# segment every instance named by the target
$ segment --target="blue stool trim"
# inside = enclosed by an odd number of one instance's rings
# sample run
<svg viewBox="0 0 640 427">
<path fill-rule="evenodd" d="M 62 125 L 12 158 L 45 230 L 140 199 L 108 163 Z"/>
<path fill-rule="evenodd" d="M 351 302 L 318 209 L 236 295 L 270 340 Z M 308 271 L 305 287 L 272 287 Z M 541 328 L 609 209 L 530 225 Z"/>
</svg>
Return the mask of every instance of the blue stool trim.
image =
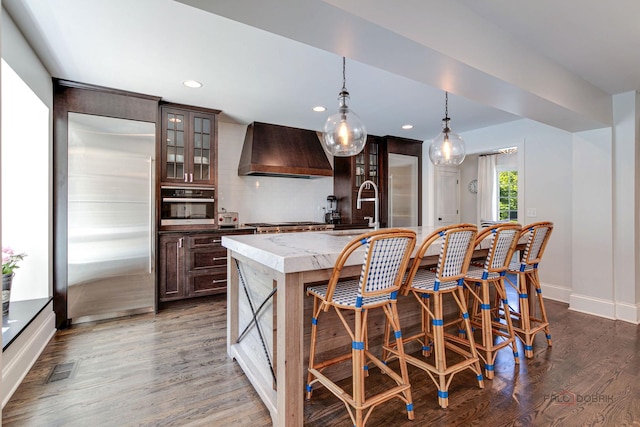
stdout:
<svg viewBox="0 0 640 427">
<path fill-rule="evenodd" d="M 488 271 L 483 271 L 482 278 L 484 280 L 486 280 L 488 277 Z"/>
<path fill-rule="evenodd" d="M 398 291 L 393 291 L 390 295 L 390 299 L 392 300 L 396 300 L 397 299 L 397 295 Z"/>
<path fill-rule="evenodd" d="M 528 294 L 524 293 L 525 294 L 520 293 L 522 294 L 519 294 L 519 298 L 523 299 L 527 299 L 528 298 Z"/>
<path fill-rule="evenodd" d="M 433 319 L 432 324 L 435 326 L 443 326 L 444 324 L 443 319 Z"/>
<path fill-rule="evenodd" d="M 443 398 L 448 398 L 448 392 L 446 391 L 442 391 L 438 390 L 438 397 Z"/>
<path fill-rule="evenodd" d="M 480 304 L 480 308 L 483 310 L 490 310 L 491 307 L 490 304 Z"/>
<path fill-rule="evenodd" d="M 551 339 L 551 334 L 545 334 L 547 339 L 549 339 L 547 340 Z"/>
<path fill-rule="evenodd" d="M 430 346 L 423 346 L 422 349 L 422 351 L 429 351 L 431 350 Z"/>
<path fill-rule="evenodd" d="M 318 319 L 314 317 L 312 319 L 312 325 L 317 325 L 318 323 Z"/>
<path fill-rule="evenodd" d="M 460 334 L 466 334 L 466 330 L 464 329 L 459 329 L 458 332 Z"/>
<path fill-rule="evenodd" d="M 364 342 L 362 342 L 352 341 L 352 348 L 356 350 L 364 350 Z"/>
<path fill-rule="evenodd" d="M 402 333 L 399 329 L 399 331 L 396 331 L 395 334 L 395 338 L 398 339 L 402 338 Z"/>
<path fill-rule="evenodd" d="M 503 304 L 508 304 L 508 299 L 504 299 L 502 300 Z"/>
<path fill-rule="evenodd" d="M 533 350 L 533 346 L 529 345 L 526 345 L 524 346 L 525 350 Z"/>
<path fill-rule="evenodd" d="M 312 386 L 308 384 L 306 384 L 305 388 L 307 392 L 311 392 L 312 390 Z"/>
<path fill-rule="evenodd" d="M 494 371 L 494 365 L 492 364 L 485 364 L 485 369 L 488 371 Z"/>
<path fill-rule="evenodd" d="M 465 319 L 469 319 L 469 315 L 468 312 L 464 312 L 463 314 L 462 312 L 462 317 Z"/>
<path fill-rule="evenodd" d="M 477 380 L 480 381 L 484 380 L 483 379 L 483 375 L 482 374 L 478 374 L 477 376 Z"/>
<path fill-rule="evenodd" d="M 363 301 L 363 297 L 361 296 L 357 296 L 356 301 L 356 305 L 355 303 L 356 308 L 361 308 L 362 306 Z"/>
<path fill-rule="evenodd" d="M 517 352 L 513 352 L 514 357 L 517 358 L 519 357 L 519 353 L 516 351 Z"/>
<path fill-rule="evenodd" d="M 370 370 L 369 369 L 369 366 L 368 365 L 364 365 L 363 369 L 366 371 Z"/>
<path fill-rule="evenodd" d="M 407 411 L 409 412 L 413 411 L 413 405 L 414 404 L 410 403 L 406 405 Z"/>
<path fill-rule="evenodd" d="M 541 294 L 542 292 L 542 290 L 538 288 L 536 288 L 536 293 Z"/>
</svg>

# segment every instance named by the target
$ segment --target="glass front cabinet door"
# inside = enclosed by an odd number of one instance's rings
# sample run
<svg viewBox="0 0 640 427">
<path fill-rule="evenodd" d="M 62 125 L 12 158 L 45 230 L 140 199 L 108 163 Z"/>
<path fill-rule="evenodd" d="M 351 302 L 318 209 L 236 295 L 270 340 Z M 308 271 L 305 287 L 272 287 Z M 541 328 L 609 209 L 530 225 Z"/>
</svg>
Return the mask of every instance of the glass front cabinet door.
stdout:
<svg viewBox="0 0 640 427">
<path fill-rule="evenodd" d="M 192 110 L 180 109 L 165 106 L 161 108 L 162 118 L 162 182 L 189 184 L 209 184 L 214 185 L 214 170 L 216 163 L 216 114 Z"/>
</svg>

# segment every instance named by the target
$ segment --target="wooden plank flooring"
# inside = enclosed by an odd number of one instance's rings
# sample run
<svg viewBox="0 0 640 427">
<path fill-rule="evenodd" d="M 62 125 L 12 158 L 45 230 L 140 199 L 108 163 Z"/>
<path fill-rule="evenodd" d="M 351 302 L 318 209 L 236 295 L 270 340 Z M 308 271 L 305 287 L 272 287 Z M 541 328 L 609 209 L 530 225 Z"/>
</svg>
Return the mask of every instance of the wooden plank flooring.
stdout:
<svg viewBox="0 0 640 427">
<path fill-rule="evenodd" d="M 272 423 L 269 414 L 236 363 L 226 356 L 226 301 L 224 295 L 173 303 L 156 315 L 143 315 L 117 320 L 78 325 L 57 333 L 2 412 L 2 426 L 268 426 Z M 569 311 L 567 305 L 547 300 L 554 345 L 549 349 L 542 334 L 535 341 L 535 357 L 515 365 L 509 349 L 501 350 L 494 380 L 485 380 L 485 390 L 479 390 L 471 372 L 458 374 L 450 387 L 449 409 L 438 408 L 435 388 L 423 372 L 410 366 L 416 420 L 408 421 L 400 400 L 383 404 L 374 410 L 367 426 L 609 426 L 640 426 L 640 327 Z M 343 405 L 324 389 L 319 389 L 305 406 L 305 426 L 351 426 Z M 64 363 L 76 363 L 70 377 L 45 384 L 52 368 Z M 372 373 L 369 387 L 373 390 L 381 384 Z"/>
</svg>

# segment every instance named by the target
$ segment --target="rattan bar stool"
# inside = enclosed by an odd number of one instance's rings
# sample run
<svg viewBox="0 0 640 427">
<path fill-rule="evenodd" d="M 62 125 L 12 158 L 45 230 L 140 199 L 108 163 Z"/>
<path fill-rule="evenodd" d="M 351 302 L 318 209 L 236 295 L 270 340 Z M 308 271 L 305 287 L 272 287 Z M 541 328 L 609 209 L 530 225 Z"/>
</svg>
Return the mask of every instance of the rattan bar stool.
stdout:
<svg viewBox="0 0 640 427">
<path fill-rule="evenodd" d="M 313 296 L 314 300 L 306 398 L 311 399 L 313 384 L 318 383 L 323 385 L 344 403 L 355 427 L 364 426 L 372 411 L 377 405 L 397 397 L 405 402 L 408 418 L 414 419 L 413 405 L 396 302 L 398 293 L 416 243 L 416 232 L 403 229 L 384 229 L 363 234 L 347 244 L 337 260 L 327 285 L 308 287 L 307 294 Z M 317 332 L 320 313 L 328 311 L 332 306 L 351 339 L 351 352 L 325 361 L 316 361 Z M 367 336 L 368 314 L 371 309 L 381 309 L 394 332 L 397 344 L 393 354 L 399 359 L 400 375 L 394 371 L 371 352 L 368 347 Z M 366 396 L 365 379 L 368 375 L 371 362 L 396 383 L 391 387 L 373 396 Z M 352 388 L 351 393 L 339 386 L 324 373 L 325 368 L 351 360 L 352 376 Z M 358 279 L 340 280 L 340 274 L 348 258 L 363 245 L 365 249 L 361 272 Z M 349 312 L 353 313 L 353 323 L 345 315 Z"/>
<path fill-rule="evenodd" d="M 538 267 L 553 229 L 553 222 L 536 222 L 523 227 L 521 236 L 528 236 L 526 246 L 519 261 L 512 261 L 507 273 L 517 275 L 517 284 L 512 283 L 507 276 L 507 282 L 519 293 L 519 313 L 510 311 L 515 322 L 513 328 L 517 335 L 523 341 L 526 358 L 533 358 L 533 340 L 538 332 L 544 331 L 549 346 L 552 346 L 549 324 L 543 300 L 538 271 Z"/>
<path fill-rule="evenodd" d="M 515 223 L 506 223 L 491 226 L 482 230 L 475 239 L 475 249 L 487 249 L 487 257 L 479 264 L 473 261 L 465 276 L 465 293 L 469 295 L 468 301 L 472 326 L 475 334 L 481 333 L 481 339 L 475 338 L 475 344 L 479 357 L 484 361 L 485 373 L 486 378 L 490 379 L 494 378 L 494 367 L 497 351 L 510 345 L 514 356 L 515 363 L 520 363 L 504 281 L 504 277 L 509 266 L 520 236 L 521 226 Z M 462 344 L 469 343 L 465 331 L 461 330 L 460 338 L 451 337 L 451 339 Z M 494 293 L 494 298 L 492 298 L 492 288 Z"/>
<path fill-rule="evenodd" d="M 480 388 L 485 388 L 478 355 L 475 346 L 464 294 L 464 279 L 473 253 L 477 227 L 472 224 L 458 224 L 441 228 L 426 237 L 418 250 L 403 286 L 403 295 L 413 294 L 420 305 L 422 316 L 422 328 L 418 333 L 402 338 L 405 344 L 417 340 L 422 346 L 423 359 L 406 354 L 406 362 L 425 371 L 437 387 L 439 405 L 445 409 L 448 405 L 448 390 L 454 375 L 466 369 L 474 372 Z M 443 295 L 451 295 L 459 310 L 463 325 L 471 344 L 468 350 L 447 339 L 450 334 L 444 331 Z M 421 268 L 425 256 L 437 255 L 437 266 L 432 269 Z M 461 361 L 449 363 L 447 359 L 447 350 L 463 357 Z M 389 341 L 390 334 L 387 327 L 384 350 L 395 350 L 395 344 Z M 385 360 L 395 359 L 395 354 L 385 356 Z M 439 251 L 428 251 L 433 245 L 436 249 L 439 244 Z"/>
</svg>

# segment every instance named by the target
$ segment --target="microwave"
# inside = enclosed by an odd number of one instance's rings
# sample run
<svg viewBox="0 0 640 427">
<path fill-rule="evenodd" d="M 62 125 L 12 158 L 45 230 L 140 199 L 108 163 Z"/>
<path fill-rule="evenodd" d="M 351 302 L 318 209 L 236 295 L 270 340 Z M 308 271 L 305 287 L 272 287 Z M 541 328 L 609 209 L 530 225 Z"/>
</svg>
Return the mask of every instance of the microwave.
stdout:
<svg viewBox="0 0 640 427">
<path fill-rule="evenodd" d="M 177 225 L 215 225 L 217 213 L 215 209 L 215 189 L 211 187 L 191 187 L 163 186 L 160 190 L 161 201 L 160 226 Z"/>
</svg>

